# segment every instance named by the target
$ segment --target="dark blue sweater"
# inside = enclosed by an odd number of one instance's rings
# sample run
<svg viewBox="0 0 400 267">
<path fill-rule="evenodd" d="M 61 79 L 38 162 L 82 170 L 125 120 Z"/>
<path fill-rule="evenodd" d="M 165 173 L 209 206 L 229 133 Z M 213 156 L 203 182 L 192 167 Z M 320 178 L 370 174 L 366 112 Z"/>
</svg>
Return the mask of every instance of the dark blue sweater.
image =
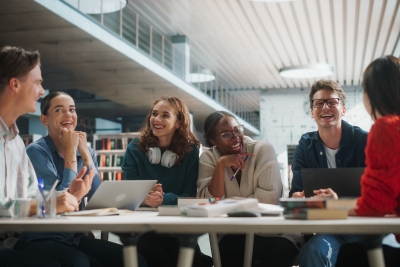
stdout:
<svg viewBox="0 0 400 267">
<path fill-rule="evenodd" d="M 192 150 L 185 154 L 180 166 L 173 166 L 170 168 L 164 167 L 160 164 L 151 164 L 148 159 L 145 153 L 139 149 L 138 145 L 139 139 L 135 138 L 129 145 L 125 154 L 123 163 L 121 167 L 124 173 L 124 179 L 129 180 L 157 180 L 159 184 L 161 182 L 164 193 L 163 205 L 176 205 L 178 197 L 196 197 L 197 188 L 196 184 L 198 176 L 199 150 L 195 144 L 191 144 Z"/>
</svg>

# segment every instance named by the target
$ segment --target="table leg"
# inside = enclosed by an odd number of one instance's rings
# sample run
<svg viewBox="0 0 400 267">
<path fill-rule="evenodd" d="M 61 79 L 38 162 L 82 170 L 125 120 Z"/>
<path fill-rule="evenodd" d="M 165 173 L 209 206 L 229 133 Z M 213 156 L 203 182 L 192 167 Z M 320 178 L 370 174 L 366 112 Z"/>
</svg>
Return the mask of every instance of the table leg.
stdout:
<svg viewBox="0 0 400 267">
<path fill-rule="evenodd" d="M 199 235 L 187 234 L 180 234 L 175 236 L 180 240 L 180 247 L 178 259 L 177 267 L 183 267 L 192 266 L 195 248 L 197 244 L 197 239 Z"/>
<path fill-rule="evenodd" d="M 380 248 L 377 248 L 368 250 L 368 254 L 369 266 L 372 267 L 385 267 L 385 263 L 383 253 L 381 246 Z"/>
<path fill-rule="evenodd" d="M 244 262 L 243 266 L 246 267 L 251 267 L 252 265 L 252 258 L 254 239 L 254 233 L 248 233 L 246 234 L 245 247 L 244 258 Z"/>
<path fill-rule="evenodd" d="M 209 234 L 210 246 L 211 248 L 214 267 L 221 267 L 221 262 L 219 249 L 218 242 L 217 234 L 214 232 L 210 233 Z"/>
<path fill-rule="evenodd" d="M 362 242 L 367 249 L 368 258 L 370 267 L 385 267 L 384 254 L 383 256 L 382 245 L 381 247 L 382 240 L 385 235 L 362 235 L 361 238 Z"/>
<path fill-rule="evenodd" d="M 140 237 L 143 233 L 133 233 L 129 234 L 121 234 L 119 235 L 120 239 L 124 246 L 123 250 L 124 266 L 127 267 L 137 267 L 139 266 L 138 262 L 137 243 Z"/>
<path fill-rule="evenodd" d="M 101 239 L 104 240 L 108 241 L 109 237 L 109 232 L 103 231 L 101 231 Z"/>
</svg>

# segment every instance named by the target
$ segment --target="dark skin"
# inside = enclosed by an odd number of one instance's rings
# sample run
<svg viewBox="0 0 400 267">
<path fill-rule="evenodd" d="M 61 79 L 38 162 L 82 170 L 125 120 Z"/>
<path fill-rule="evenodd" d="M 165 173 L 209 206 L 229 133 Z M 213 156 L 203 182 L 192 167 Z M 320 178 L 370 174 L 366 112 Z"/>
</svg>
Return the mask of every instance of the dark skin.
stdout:
<svg viewBox="0 0 400 267">
<path fill-rule="evenodd" d="M 215 125 L 214 136 L 210 141 L 212 145 L 216 146 L 221 152 L 222 156 L 219 158 L 212 177 L 208 187 L 209 192 L 215 197 L 223 197 L 225 190 L 224 178 L 225 174 L 225 167 L 230 167 L 234 173 L 239 168 L 241 169 L 235 177 L 240 186 L 241 177 L 241 170 L 245 167 L 246 161 L 244 160 L 245 156 L 253 157 L 255 155 L 251 153 L 243 152 L 243 133 L 237 134 L 233 134 L 230 140 L 221 139 L 221 133 L 228 132 L 233 132 L 240 125 L 235 118 L 230 116 L 225 116 Z"/>
</svg>

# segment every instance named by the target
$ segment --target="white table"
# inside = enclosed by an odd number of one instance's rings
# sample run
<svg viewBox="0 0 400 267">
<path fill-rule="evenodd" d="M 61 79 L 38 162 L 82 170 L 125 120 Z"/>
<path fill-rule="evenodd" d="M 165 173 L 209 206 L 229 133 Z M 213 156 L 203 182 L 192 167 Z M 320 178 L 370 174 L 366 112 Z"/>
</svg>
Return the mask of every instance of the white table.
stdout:
<svg viewBox="0 0 400 267">
<path fill-rule="evenodd" d="M 203 218 L 172 216 L 157 216 L 157 213 L 137 213 L 136 215 L 122 216 L 84 217 L 61 217 L 54 219 L 22 218 L 18 219 L 0 219 L 0 229 L 3 231 L 62 231 L 72 232 L 96 230 L 106 231 L 116 233 L 141 233 L 151 231 L 162 233 L 189 234 L 198 234 L 211 233 L 211 235 L 218 233 L 241 233 L 251 237 L 254 233 L 267 233 L 271 234 L 280 233 L 297 233 L 301 232 L 305 233 L 356 234 L 375 234 L 400 233 L 400 218 L 349 217 L 345 220 L 286 220 L 281 217 L 234 218 L 228 217 Z M 136 266 L 136 259 L 131 257 L 137 255 L 136 246 L 126 246 L 124 249 L 124 258 L 126 266 Z M 189 250 L 183 251 L 185 255 L 180 255 L 179 265 L 183 266 L 192 260 L 193 250 Z"/>
</svg>

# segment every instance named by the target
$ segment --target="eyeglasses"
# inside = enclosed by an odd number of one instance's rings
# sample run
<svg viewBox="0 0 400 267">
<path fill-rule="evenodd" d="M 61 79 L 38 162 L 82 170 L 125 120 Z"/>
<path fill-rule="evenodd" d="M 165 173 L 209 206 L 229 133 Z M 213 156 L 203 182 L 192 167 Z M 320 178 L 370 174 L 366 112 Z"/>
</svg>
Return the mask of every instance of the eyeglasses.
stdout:
<svg viewBox="0 0 400 267">
<path fill-rule="evenodd" d="M 232 130 L 234 131 L 227 131 L 220 133 L 220 136 L 223 140 L 228 141 L 234 136 L 232 135 L 239 136 L 237 135 L 242 135 L 244 130 L 244 126 L 243 125 L 239 125 Z"/>
<path fill-rule="evenodd" d="M 339 98 L 332 98 L 328 99 L 316 99 L 312 100 L 312 104 L 313 108 L 323 108 L 323 107 L 325 103 L 329 106 L 327 107 L 335 107 L 339 104 L 340 100 Z"/>
</svg>

